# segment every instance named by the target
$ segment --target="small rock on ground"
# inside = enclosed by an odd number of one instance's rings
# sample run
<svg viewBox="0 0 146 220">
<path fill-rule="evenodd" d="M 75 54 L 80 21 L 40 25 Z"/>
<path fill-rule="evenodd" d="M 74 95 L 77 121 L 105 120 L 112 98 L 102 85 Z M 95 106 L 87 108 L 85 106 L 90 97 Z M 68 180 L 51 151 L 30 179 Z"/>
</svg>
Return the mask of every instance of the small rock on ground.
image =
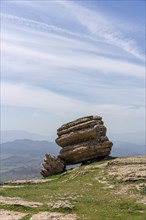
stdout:
<svg viewBox="0 0 146 220">
<path fill-rule="evenodd" d="M 16 205 L 19 205 L 27 207 L 31 207 L 33 208 L 38 207 L 43 205 L 43 203 L 36 202 L 26 201 L 18 197 L 12 197 L 14 198 L 8 197 L 6 197 L 0 196 L 0 204 Z"/>
<path fill-rule="evenodd" d="M 52 181 L 55 179 L 31 179 L 29 180 L 17 180 L 5 182 L 4 185 L 8 185 L 6 184 L 11 185 L 17 185 L 32 184 L 39 184 Z"/>
<path fill-rule="evenodd" d="M 52 202 L 51 202 L 47 204 L 49 208 L 57 209 L 61 208 L 66 209 L 71 209 L 71 211 L 74 207 L 75 206 L 68 201 L 64 201 L 58 200 L 60 201 Z"/>
<path fill-rule="evenodd" d="M 41 220 L 39 219 L 46 220 L 77 220 L 77 218 L 75 214 L 66 214 L 55 212 L 41 212 L 39 213 L 34 215 L 29 219 L 32 220 Z"/>
<path fill-rule="evenodd" d="M 26 214 L 19 212 L 12 211 L 8 210 L 1 209 L 0 212 L 0 219 L 3 220 L 21 220 L 21 218 L 27 215 L 28 214 Z"/>
</svg>

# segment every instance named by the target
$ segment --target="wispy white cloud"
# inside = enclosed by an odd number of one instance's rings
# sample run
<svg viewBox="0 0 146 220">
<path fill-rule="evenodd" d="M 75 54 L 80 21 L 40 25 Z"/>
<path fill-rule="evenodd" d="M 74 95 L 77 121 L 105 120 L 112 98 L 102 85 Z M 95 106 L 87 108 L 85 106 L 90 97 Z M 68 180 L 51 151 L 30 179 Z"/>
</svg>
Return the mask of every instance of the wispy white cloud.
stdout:
<svg viewBox="0 0 146 220">
<path fill-rule="evenodd" d="M 68 98 L 64 96 L 58 95 L 54 93 L 49 91 L 49 90 L 33 86 L 30 86 L 23 83 L 21 84 L 17 84 L 5 82 L 2 82 L 1 85 L 2 92 L 1 95 L 1 101 L 3 105 L 13 106 L 17 106 L 35 108 L 41 109 L 44 111 L 52 110 L 52 112 L 55 110 L 59 109 L 59 111 L 64 111 L 68 111 L 68 107 L 69 109 L 74 109 L 79 105 L 83 104 L 82 102 Z M 65 110 L 64 107 L 68 102 L 68 106 Z"/>
<path fill-rule="evenodd" d="M 32 28 L 40 30 L 45 31 L 45 30 L 53 33 L 54 32 L 59 34 L 61 38 L 61 35 L 66 35 L 72 37 L 76 37 L 78 38 L 90 40 L 97 41 L 99 42 L 100 40 L 93 37 L 89 35 L 84 34 L 80 34 L 76 32 L 75 32 L 62 28 L 42 22 L 37 21 L 32 19 L 25 18 L 12 15 L 11 14 L 1 13 L 1 19 L 2 19 L 8 22 L 10 21 L 13 24 L 23 25 L 23 26 Z"/>
<path fill-rule="evenodd" d="M 58 1 L 58 3 L 63 5 L 66 9 L 70 11 L 80 23 L 88 29 L 92 35 L 104 40 L 109 43 L 121 48 L 131 54 L 144 61 L 144 55 L 141 53 L 139 48 L 135 40 L 135 39 L 127 37 L 126 35 L 113 27 L 113 23 L 110 19 L 110 18 L 104 15 L 103 13 L 99 12 L 95 12 L 80 5 L 70 1 Z"/>
<path fill-rule="evenodd" d="M 20 57 L 23 59 L 27 58 L 40 61 L 41 60 L 46 60 L 50 66 L 56 67 L 73 68 L 86 68 L 99 71 L 104 74 L 116 74 L 127 75 L 136 77 L 140 78 L 144 78 L 144 69 L 143 65 L 134 64 L 126 61 L 119 60 L 115 60 L 115 58 L 109 58 L 100 55 L 100 50 L 95 48 L 88 43 L 82 43 L 81 39 L 75 40 L 71 40 L 73 39 L 62 37 L 64 38 L 55 38 L 56 35 L 43 35 L 44 40 L 42 44 L 41 40 L 41 36 L 37 35 L 34 44 L 38 41 L 37 45 L 39 46 L 39 44 L 43 46 L 43 48 L 36 46 L 35 48 L 30 44 L 32 40 L 33 43 L 33 37 L 37 32 L 33 33 L 33 31 L 29 29 L 29 36 L 30 34 L 29 41 L 29 46 L 26 46 L 26 42 L 23 42 L 23 37 L 22 40 L 23 44 L 18 44 L 18 39 L 19 34 L 17 32 L 15 39 L 15 35 L 11 34 L 12 38 L 10 39 L 4 35 L 4 39 L 5 39 L 2 43 L 2 52 L 8 55 Z M 21 43 L 21 35 L 19 38 Z M 42 33 L 40 31 L 38 34 Z M 14 42 L 13 35 L 15 40 Z M 3 34 L 2 39 L 3 41 Z M 27 40 L 27 34 L 26 37 Z"/>
<path fill-rule="evenodd" d="M 122 103 L 128 104 L 130 98 L 132 104 L 135 103 L 140 106 L 143 100 L 144 88 L 136 88 L 133 82 L 144 80 L 145 74 L 143 65 L 133 63 L 127 60 L 114 59 L 116 52 L 111 53 L 109 58 L 109 54 L 104 47 L 100 43 L 95 46 L 89 41 L 85 41 L 80 37 L 72 38 L 72 36 L 67 35 L 62 35 L 62 30 L 60 33 L 58 30 L 53 32 L 49 31 L 45 32 L 41 29 L 37 29 L 34 25 L 32 28 L 24 24 L 29 23 L 26 18 L 23 26 L 13 23 L 8 24 L 2 28 L 2 45 L 1 49 L 3 57 L 2 58 L 2 78 L 9 81 L 13 79 L 13 81 L 22 82 L 44 87 L 46 87 L 51 90 L 56 91 L 56 94 L 60 92 L 64 93 L 67 97 L 72 96 L 78 100 L 82 100 L 86 96 L 87 102 L 106 103 Z M 101 50 L 105 50 L 105 53 L 101 55 Z M 136 91 L 135 99 L 132 94 Z M 21 22 L 21 18 L 17 18 Z M 123 91 L 123 86 L 125 87 Z"/>
<path fill-rule="evenodd" d="M 2 85 L 2 105 L 7 106 L 13 106 L 27 108 L 32 108 L 36 112 L 41 110 L 43 112 L 49 112 L 49 114 L 53 114 L 62 118 L 62 122 L 68 118 L 73 118 L 81 116 L 88 114 L 98 114 L 103 116 L 113 131 L 121 132 L 123 128 L 125 129 L 124 125 L 126 120 L 131 120 L 131 122 L 128 129 L 132 129 L 132 126 L 137 123 L 133 118 L 138 118 L 141 124 L 144 113 L 144 107 L 139 107 L 139 108 L 129 105 L 123 106 L 125 105 L 107 104 L 89 104 L 85 102 L 79 101 L 72 98 L 68 98 L 64 96 L 58 95 L 47 90 L 36 87 L 29 86 L 24 84 L 14 84 L 6 82 L 2 82 L 1 87 Z M 119 126 L 120 124 L 121 128 L 118 128 Z"/>
</svg>

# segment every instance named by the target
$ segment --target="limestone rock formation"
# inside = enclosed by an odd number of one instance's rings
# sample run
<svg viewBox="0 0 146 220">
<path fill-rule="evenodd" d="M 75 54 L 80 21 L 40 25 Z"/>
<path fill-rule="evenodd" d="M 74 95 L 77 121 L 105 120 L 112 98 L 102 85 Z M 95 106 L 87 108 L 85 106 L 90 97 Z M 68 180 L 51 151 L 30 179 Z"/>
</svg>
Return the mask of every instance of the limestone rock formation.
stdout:
<svg viewBox="0 0 146 220">
<path fill-rule="evenodd" d="M 59 128 L 57 130 L 57 134 L 58 136 L 55 141 L 58 145 L 62 147 L 58 156 L 56 157 L 52 156 L 48 154 L 45 155 L 44 161 L 42 164 L 41 174 L 45 177 L 61 173 L 65 170 L 65 166 L 71 164 L 82 163 L 93 160 L 94 159 L 101 158 L 105 157 L 109 155 L 112 147 L 112 143 L 108 138 L 106 135 L 106 127 L 105 127 L 101 117 L 99 116 L 86 116 L 70 122 L 63 125 Z"/>
<path fill-rule="evenodd" d="M 129 157 L 121 158 L 117 158 L 108 162 L 108 174 L 111 175 L 121 181 L 145 181 L 146 179 L 146 156 L 136 156 L 134 157 Z"/>
<path fill-rule="evenodd" d="M 62 173 L 65 167 L 65 165 L 64 161 L 63 161 L 60 159 L 54 156 L 49 155 L 51 154 L 46 154 L 44 160 L 44 162 L 42 164 L 43 168 L 42 166 L 40 174 L 45 177 L 57 174 Z"/>
<path fill-rule="evenodd" d="M 57 137 L 56 142 L 60 147 L 61 145 L 62 149 L 59 154 L 58 157 L 62 160 L 67 164 L 71 164 L 84 162 L 90 160 L 102 157 L 109 155 L 111 150 L 112 144 L 108 139 L 106 135 L 106 127 L 105 127 L 101 117 L 99 116 L 85 116 L 87 117 L 80 118 L 74 121 L 68 123 L 61 126 L 57 131 L 58 139 Z"/>
<path fill-rule="evenodd" d="M 108 156 L 111 150 L 111 143 L 112 142 L 108 141 L 102 143 L 98 143 L 96 139 L 95 141 L 94 139 L 82 143 L 69 146 L 63 148 L 60 152 L 58 156 L 61 159 L 67 163 L 65 164 L 70 164 L 79 163 L 91 160 L 97 158 Z"/>
</svg>

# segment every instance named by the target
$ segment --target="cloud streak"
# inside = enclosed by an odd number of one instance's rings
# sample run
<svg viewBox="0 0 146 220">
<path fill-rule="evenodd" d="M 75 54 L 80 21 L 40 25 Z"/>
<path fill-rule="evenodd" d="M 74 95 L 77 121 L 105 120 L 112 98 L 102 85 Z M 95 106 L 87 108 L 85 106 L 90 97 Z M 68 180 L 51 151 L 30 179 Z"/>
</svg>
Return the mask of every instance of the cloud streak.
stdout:
<svg viewBox="0 0 146 220">
<path fill-rule="evenodd" d="M 144 69 L 143 65 L 134 64 L 126 61 L 119 60 L 115 60 L 115 58 L 109 58 L 100 55 L 100 52 L 94 48 L 89 43 L 83 44 L 80 39 L 74 40 L 66 38 L 61 39 L 57 38 L 55 41 L 55 34 L 51 36 L 46 34 L 46 37 L 44 34 L 44 43 L 42 45 L 44 49 L 33 48 L 32 46 L 28 47 L 22 44 L 18 46 L 18 33 L 16 37 L 16 43 L 12 39 L 6 38 L 4 34 L 4 41 L 2 44 L 2 51 L 4 54 L 8 54 L 12 56 L 19 56 L 23 57 L 22 60 L 25 56 L 30 59 L 46 60 L 50 66 L 66 68 L 86 68 L 98 71 L 104 74 L 116 74 L 127 75 L 140 78 L 144 78 Z M 28 33 L 32 35 L 32 40 L 29 36 L 29 41 L 31 40 L 33 43 L 33 37 L 37 32 L 33 32 L 30 28 Z M 38 37 L 36 37 L 38 44 L 41 42 L 41 35 Z M 49 38 L 49 42 L 47 45 L 46 43 Z M 11 36 L 15 38 L 15 34 Z M 38 34 L 43 33 L 38 31 Z M 53 42 L 54 47 L 51 46 Z M 21 37 L 19 37 L 19 38 L 21 42 Z M 47 46 L 48 50 L 45 48 Z M 119 68 L 119 66 L 122 67 L 123 68 Z M 6 43 L 6 39 L 8 39 Z M 3 40 L 3 34 L 2 37 Z M 26 37 L 27 39 L 27 34 Z"/>
<path fill-rule="evenodd" d="M 22 84 L 15 84 L 4 82 L 0 85 L 2 86 L 2 106 L 11 106 L 27 108 L 31 108 L 35 111 L 49 112 L 51 114 L 55 114 L 62 117 L 62 120 L 67 120 L 70 116 L 71 112 L 72 118 L 81 116 L 85 114 L 96 114 L 103 115 L 108 123 L 111 124 L 111 128 L 113 125 L 113 130 L 116 129 L 120 131 L 123 126 L 121 128 L 117 129 L 118 124 L 123 124 L 124 126 L 126 120 L 133 120 L 138 117 L 140 123 L 144 114 L 144 108 L 142 107 L 137 108 L 129 105 L 125 106 L 113 104 L 91 104 L 73 99 L 74 98 L 68 98 L 64 96 L 58 95 L 47 90 Z M 136 123 L 135 120 L 131 123 Z M 63 107 L 66 106 L 66 108 Z M 114 111 L 114 116 L 113 114 Z M 124 117 L 124 122 L 123 120 Z"/>
<path fill-rule="evenodd" d="M 90 10 L 73 2 L 65 1 L 58 1 L 59 4 L 61 4 L 74 15 L 78 22 L 88 29 L 90 33 L 91 34 L 95 37 L 99 37 L 101 39 L 105 40 L 106 42 L 114 45 L 121 48 L 130 54 L 131 54 L 141 60 L 144 61 L 144 55 L 140 52 L 139 48 L 134 39 L 124 36 L 124 34 L 119 31 L 114 29 L 112 22 L 109 17 L 104 16 L 104 14 L 97 12 L 99 13 Z"/>
</svg>

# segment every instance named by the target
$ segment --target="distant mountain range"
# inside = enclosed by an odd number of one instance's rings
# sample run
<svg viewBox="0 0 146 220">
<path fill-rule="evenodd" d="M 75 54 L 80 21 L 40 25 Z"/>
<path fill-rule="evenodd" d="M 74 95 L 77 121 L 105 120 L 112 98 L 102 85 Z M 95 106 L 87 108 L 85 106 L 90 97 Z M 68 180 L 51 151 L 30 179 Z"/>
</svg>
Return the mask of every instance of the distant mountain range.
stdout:
<svg viewBox="0 0 146 220">
<path fill-rule="evenodd" d="M 45 141 L 36 141 L 25 139 L 21 139 L 23 140 L 17 140 L 10 142 L 6 142 L 1 144 L 0 160 L 1 160 L 1 171 L 0 169 L 1 174 L 1 178 L 0 180 L 1 182 L 6 181 L 12 179 L 28 179 L 40 176 L 39 171 L 40 173 L 40 168 L 45 154 L 48 153 L 56 156 L 61 148 L 54 143 L 53 142 Z"/>
<path fill-rule="evenodd" d="M 115 133 L 107 132 L 107 135 L 111 141 L 115 143 L 117 141 L 136 144 L 137 145 L 146 145 L 146 138 L 145 131 L 140 131 L 142 132 L 131 132 L 123 133 L 125 132 L 121 133 Z"/>
<path fill-rule="evenodd" d="M 40 141 L 45 140 L 49 141 L 49 138 L 46 136 L 38 134 L 32 133 L 27 131 L 19 130 L 20 131 L 16 130 L 3 130 L 2 132 L 1 130 L 0 141 L 2 143 L 12 141 L 14 141 L 20 139 L 27 139 Z"/>
<path fill-rule="evenodd" d="M 0 142 L 2 143 L 10 141 L 12 141 L 20 139 L 27 139 L 40 141 L 45 140 L 50 141 L 50 140 L 54 142 L 54 141 L 56 137 L 55 134 L 53 137 L 37 134 L 26 131 L 20 130 L 2 130 L 1 133 L 0 138 Z M 132 132 L 126 133 L 115 133 L 107 132 L 107 135 L 112 142 L 119 141 L 123 141 L 129 143 L 133 143 L 139 145 L 145 145 L 146 143 L 146 141 L 145 132 L 143 131 L 135 133 Z"/>
<path fill-rule="evenodd" d="M 115 141 L 113 147 L 112 146 L 111 156 L 121 157 L 132 156 L 146 155 L 146 146 L 142 145 L 139 145 L 131 143 L 120 141 Z"/>
<path fill-rule="evenodd" d="M 13 141 L 1 142 L 0 161 L 1 159 L 1 177 L 0 181 L 2 182 L 7 181 L 13 179 L 13 180 L 20 179 L 29 179 L 37 177 L 40 177 L 39 171 L 40 173 L 41 164 L 46 153 L 50 153 L 52 155 L 57 155 L 61 148 L 53 142 L 49 142 L 48 140 L 44 140 L 45 136 L 38 136 L 32 133 L 20 131 L 21 132 L 7 132 L 7 136 L 5 131 L 3 135 L 2 141 L 7 140 L 11 140 Z M 146 148 L 144 145 L 136 144 L 124 141 L 118 141 L 110 137 L 114 144 L 111 152 L 111 156 L 122 157 L 129 156 L 146 155 Z M 33 139 L 20 139 L 25 136 L 26 138 L 30 137 Z M 18 135 L 15 141 L 14 138 Z M 5 133 L 5 138 L 4 136 Z"/>
<path fill-rule="evenodd" d="M 39 157 L 42 155 L 43 155 L 48 152 L 49 153 L 54 154 L 56 155 L 61 148 L 54 143 L 54 142 L 45 141 L 40 141 L 25 139 L 20 139 L 10 142 L 6 142 L 1 144 L 1 153 L 6 154 L 17 155 L 22 156 L 22 155 L 24 156 Z"/>
</svg>

